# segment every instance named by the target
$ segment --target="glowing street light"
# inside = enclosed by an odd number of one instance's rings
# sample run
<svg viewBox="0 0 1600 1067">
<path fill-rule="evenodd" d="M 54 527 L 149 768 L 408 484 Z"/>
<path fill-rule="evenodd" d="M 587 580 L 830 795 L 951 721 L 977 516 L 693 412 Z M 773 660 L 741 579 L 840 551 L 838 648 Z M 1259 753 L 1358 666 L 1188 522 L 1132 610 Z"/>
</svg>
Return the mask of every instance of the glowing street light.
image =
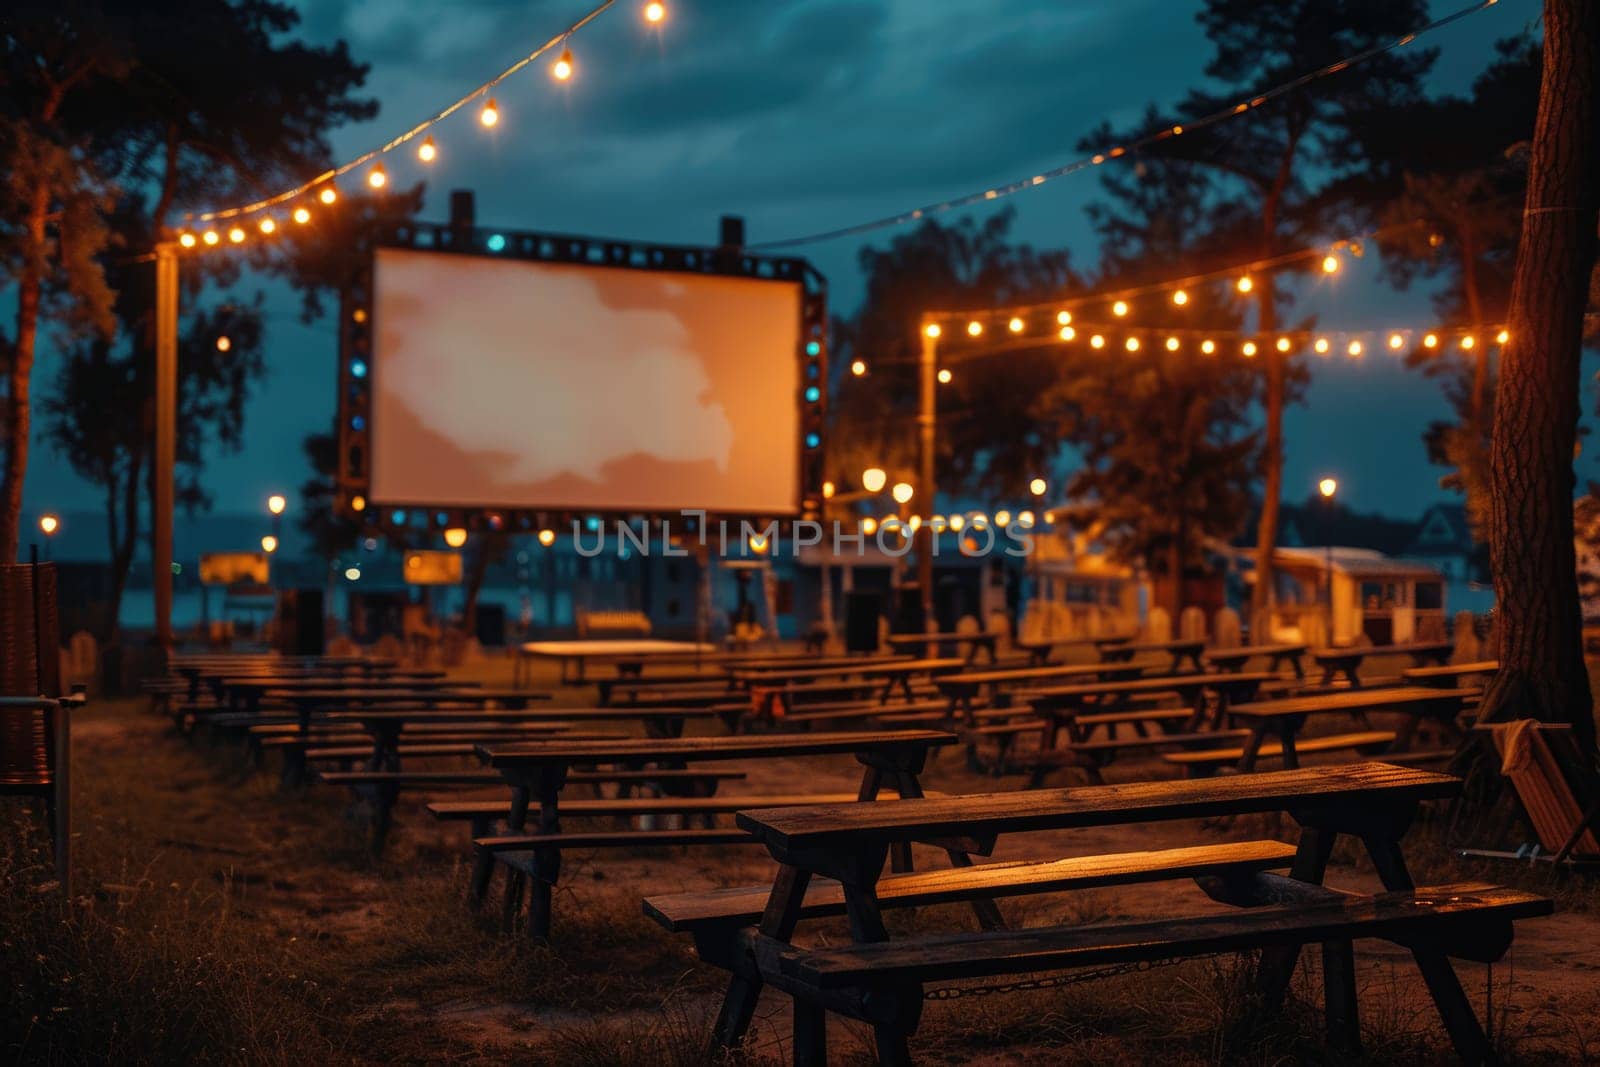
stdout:
<svg viewBox="0 0 1600 1067">
<path fill-rule="evenodd" d="M 41 516 L 39 520 L 39 526 L 42 532 L 48 537 L 53 536 L 59 528 L 59 520 L 57 516 L 50 513 L 46 513 Z"/>
<path fill-rule="evenodd" d="M 1318 484 L 1318 490 L 1320 495 L 1325 499 L 1332 499 L 1338 491 L 1338 483 L 1336 479 L 1332 477 L 1323 477 Z"/>
<path fill-rule="evenodd" d="M 466 544 L 468 537 L 467 529 L 460 527 L 449 527 L 443 533 L 443 538 L 447 546 L 453 549 L 459 549 Z"/>
<path fill-rule="evenodd" d="M 1041 477 L 1037 477 L 1032 479 L 1029 485 L 1030 492 L 1037 497 L 1042 497 L 1046 492 L 1048 487 L 1045 479 Z"/>
<path fill-rule="evenodd" d="M 261 547 L 263 551 L 270 554 L 275 553 L 279 546 L 279 540 L 275 535 L 269 534 L 261 538 Z"/>
<path fill-rule="evenodd" d="M 887 483 L 887 474 L 883 469 L 874 467 L 863 471 L 861 477 L 861 485 L 868 493 L 876 493 L 881 491 Z"/>
<path fill-rule="evenodd" d="M 275 516 L 283 514 L 286 509 L 287 504 L 286 497 L 281 494 L 272 494 L 267 501 L 267 507 L 270 513 Z"/>
</svg>

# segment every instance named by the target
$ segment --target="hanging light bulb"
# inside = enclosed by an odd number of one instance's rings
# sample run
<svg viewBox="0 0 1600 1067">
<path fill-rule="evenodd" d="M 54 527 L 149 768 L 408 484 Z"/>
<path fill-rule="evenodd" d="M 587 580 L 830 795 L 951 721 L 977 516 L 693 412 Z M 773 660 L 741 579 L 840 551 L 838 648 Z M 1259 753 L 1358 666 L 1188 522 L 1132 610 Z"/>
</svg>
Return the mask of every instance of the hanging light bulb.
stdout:
<svg viewBox="0 0 1600 1067">
<path fill-rule="evenodd" d="M 1275 346 L 1278 352 L 1283 353 L 1288 353 L 1292 347 L 1292 341 L 1287 337 L 1280 337 L 1276 342 Z"/>
<path fill-rule="evenodd" d="M 295 209 L 292 216 L 296 223 L 303 225 L 309 222 L 311 218 L 311 214 L 309 210 L 303 206 Z"/>
<path fill-rule="evenodd" d="M 643 13 L 645 20 L 652 24 L 660 24 L 666 16 L 666 8 L 664 3 L 658 2 L 651 2 L 644 5 Z"/>
<path fill-rule="evenodd" d="M 368 183 L 371 188 L 376 189 L 381 189 L 387 184 L 387 176 L 385 171 L 383 165 L 380 163 L 375 165 L 368 175 Z"/>
<path fill-rule="evenodd" d="M 193 233 L 185 232 L 180 235 L 178 240 L 180 245 L 185 248 L 191 248 L 195 247 L 197 240 Z"/>
<path fill-rule="evenodd" d="M 1099 334 L 1093 334 L 1090 339 L 1091 348 L 1099 349 L 1103 348 L 1105 344 L 1105 338 Z"/>
<path fill-rule="evenodd" d="M 1202 353 L 1206 355 L 1211 355 L 1215 353 L 1216 347 L 1214 340 L 1207 339 L 1202 341 L 1200 348 Z"/>
<path fill-rule="evenodd" d="M 938 370 L 937 379 L 940 384 L 949 384 L 953 378 L 952 372 L 947 368 Z"/>
<path fill-rule="evenodd" d="M 862 519 L 860 524 L 862 533 L 868 536 L 874 535 L 878 528 L 878 522 L 874 517 L 868 516 Z"/>
<path fill-rule="evenodd" d="M 1471 350 L 1475 345 L 1475 339 L 1473 335 L 1469 334 L 1461 338 L 1460 346 L 1464 350 Z"/>
<path fill-rule="evenodd" d="M 319 194 L 319 198 L 322 203 L 326 205 L 331 205 L 337 200 L 338 196 L 336 189 L 332 185 L 328 185 L 321 190 Z"/>
<path fill-rule="evenodd" d="M 500 116 L 496 100 L 491 95 L 486 102 L 479 115 L 479 121 L 485 127 L 494 127 L 498 122 Z"/>
<path fill-rule="evenodd" d="M 269 235 L 275 232 L 276 228 L 276 221 L 270 216 L 266 216 L 261 219 L 257 227 L 263 235 Z"/>
<path fill-rule="evenodd" d="M 1391 350 L 1398 350 L 1403 347 L 1404 341 L 1402 335 L 1397 332 L 1391 334 L 1388 339 L 1388 345 Z"/>
<path fill-rule="evenodd" d="M 1330 343 L 1326 337 L 1318 337 L 1313 346 L 1315 351 L 1319 354 L 1327 354 L 1330 349 Z"/>
<path fill-rule="evenodd" d="M 1241 351 L 1246 358 L 1252 358 L 1258 353 L 1257 345 L 1252 341 L 1247 341 L 1242 344 Z"/>
<path fill-rule="evenodd" d="M 1071 341 L 1075 339 L 1076 331 L 1074 327 L 1069 325 L 1061 327 L 1059 334 L 1060 339 L 1064 341 Z"/>
<path fill-rule="evenodd" d="M 1430 332 L 1425 334 L 1422 340 L 1423 346 L 1428 349 L 1433 349 L 1437 347 L 1438 343 L 1438 336 L 1434 333 Z"/>
<path fill-rule="evenodd" d="M 1167 338 L 1165 346 L 1168 351 L 1175 352 L 1179 350 L 1180 346 L 1180 341 L 1175 335 Z"/>
<path fill-rule="evenodd" d="M 215 345 L 217 351 L 227 353 L 232 347 L 231 339 L 226 335 L 220 335 L 216 338 Z"/>
<path fill-rule="evenodd" d="M 1025 324 L 1024 320 L 1018 317 L 1014 317 L 1009 320 L 1008 327 L 1011 333 L 1020 333 L 1025 329 Z"/>
<path fill-rule="evenodd" d="M 1341 262 L 1338 256 L 1330 254 L 1324 257 L 1321 264 L 1323 272 L 1327 274 L 1332 274 L 1337 273 L 1341 266 Z"/>
<path fill-rule="evenodd" d="M 246 234 L 242 228 L 235 226 L 230 229 L 228 235 L 230 241 L 235 244 L 244 242 Z"/>
<path fill-rule="evenodd" d="M 1125 301 L 1119 300 L 1113 304 L 1112 308 L 1113 314 L 1119 317 L 1127 316 L 1129 310 L 1129 306 Z"/>
<path fill-rule="evenodd" d="M 219 236 L 215 230 L 207 230 L 203 237 L 204 243 L 209 246 L 216 246 L 220 240 Z"/>
<path fill-rule="evenodd" d="M 566 48 L 551 67 L 552 76 L 559 81 L 568 81 L 574 73 L 574 62 L 570 48 Z"/>
<path fill-rule="evenodd" d="M 1057 313 L 1056 319 L 1059 325 L 1068 325 L 1072 323 L 1073 317 L 1070 311 L 1063 310 Z"/>
<path fill-rule="evenodd" d="M 1245 275 L 1238 280 L 1236 284 L 1237 291 L 1241 293 L 1249 293 L 1253 288 L 1253 280 L 1249 275 Z"/>
<path fill-rule="evenodd" d="M 968 323 L 967 328 L 968 335 L 972 337 L 979 337 L 983 332 L 983 326 L 980 322 L 973 320 Z"/>
<path fill-rule="evenodd" d="M 1507 343 L 1510 335 L 1508 330 L 1502 329 L 1497 334 L 1495 339 L 1497 343 L 1503 345 Z"/>
<path fill-rule="evenodd" d="M 1348 354 L 1352 357 L 1360 357 L 1363 352 L 1363 344 L 1358 340 L 1352 340 L 1349 344 L 1347 350 Z"/>
<path fill-rule="evenodd" d="M 430 163 L 434 161 L 437 155 L 437 150 L 436 145 L 431 135 L 428 135 L 418 148 L 417 154 L 419 159 L 425 163 Z"/>
<path fill-rule="evenodd" d="M 1178 289 L 1173 293 L 1171 298 L 1174 305 L 1183 306 L 1187 304 L 1189 297 L 1186 291 L 1182 289 Z"/>
<path fill-rule="evenodd" d="M 867 371 L 867 364 L 863 361 L 858 359 L 852 362 L 850 369 L 852 374 L 857 377 L 864 376 Z"/>
<path fill-rule="evenodd" d="M 1141 345 L 1138 338 L 1130 336 L 1125 340 L 1125 350 L 1131 353 L 1139 351 Z"/>
<path fill-rule="evenodd" d="M 940 337 L 942 333 L 941 327 L 936 323 L 930 323 L 924 330 L 925 335 L 931 339 L 936 339 Z"/>
</svg>

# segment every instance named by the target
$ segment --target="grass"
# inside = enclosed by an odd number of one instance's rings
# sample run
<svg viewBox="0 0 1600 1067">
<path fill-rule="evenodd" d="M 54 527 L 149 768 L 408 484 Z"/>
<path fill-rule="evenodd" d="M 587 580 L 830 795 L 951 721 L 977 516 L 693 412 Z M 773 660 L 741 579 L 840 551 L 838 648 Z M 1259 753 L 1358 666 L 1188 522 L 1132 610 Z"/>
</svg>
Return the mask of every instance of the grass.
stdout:
<svg viewBox="0 0 1600 1067">
<path fill-rule="evenodd" d="M 367 852 L 363 827 L 344 817 L 345 799 L 330 789 L 289 796 L 230 749 L 176 738 L 129 702 L 89 708 L 78 722 L 75 807 L 77 896 L 69 903 L 54 886 L 37 830 L 17 804 L 0 805 L 0 972 L 9 978 L 0 1011 L 0 1059 L 23 1064 L 509 1062 L 574 1066 L 708 1063 L 705 1043 L 726 976 L 694 961 L 690 945 L 641 919 L 638 899 L 683 869 L 729 884 L 760 878 L 765 861 L 740 848 L 569 860 L 557 898 L 554 940 L 546 947 L 500 932 L 497 905 L 476 916 L 463 906 L 467 881 L 461 827 L 441 828 L 405 811 L 388 857 L 375 861 Z M 1049 988 L 928 1003 L 914 1049 L 924 1062 L 1248 1064 L 1447 1061 L 1447 1047 L 1413 968 L 1366 968 L 1362 999 L 1365 1058 L 1347 1062 L 1322 1048 L 1316 949 L 1309 949 L 1284 1014 L 1265 1021 L 1251 1002 L 1248 960 L 1220 957 Z M 1483 868 L 1451 857 L 1447 823 L 1430 813 L 1413 830 L 1408 855 L 1431 857 L 1414 872 L 1420 881 L 1488 878 L 1555 893 L 1562 908 L 1587 915 L 1600 910 L 1591 884 L 1513 867 Z M 1010 902 L 1008 912 L 1034 922 L 1115 920 L 1133 909 L 1115 890 Z M 1510 1060 L 1571 1059 L 1600 1050 L 1579 1019 L 1564 1036 L 1526 1041 L 1530 1024 L 1506 1017 L 1500 1028 Z M 788 1034 L 785 998 L 767 997 L 746 1048 L 730 1064 L 787 1062 Z M 873 1063 L 870 1031 L 834 1018 L 830 1047 L 836 1063 Z M 889 913 L 891 927 L 973 928 L 969 912 L 947 907 Z M 969 780 L 947 759 L 935 789 L 1013 788 L 1013 781 Z M 1230 835 L 1292 833 L 1292 826 L 1240 819 L 1224 829 Z M 1495 826 L 1455 829 L 1491 842 L 1508 840 Z M 842 924 L 816 924 L 812 936 L 840 939 Z M 1564 1024 L 1559 1011 L 1537 1019 L 1544 1029 Z M 1361 867 L 1360 856 L 1341 851 L 1339 860 Z"/>
</svg>

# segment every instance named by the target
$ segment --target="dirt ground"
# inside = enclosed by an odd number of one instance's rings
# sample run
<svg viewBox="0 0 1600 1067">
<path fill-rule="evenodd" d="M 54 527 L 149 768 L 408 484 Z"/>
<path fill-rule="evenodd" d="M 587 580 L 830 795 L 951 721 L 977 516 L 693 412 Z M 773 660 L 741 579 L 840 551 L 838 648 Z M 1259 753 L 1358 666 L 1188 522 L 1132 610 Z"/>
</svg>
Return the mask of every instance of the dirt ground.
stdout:
<svg viewBox="0 0 1600 1067">
<path fill-rule="evenodd" d="M 284 793 L 272 767 L 252 767 L 236 748 L 180 736 L 137 702 L 102 702 L 81 713 L 74 736 L 77 876 L 71 909 L 56 904 L 37 852 L 24 848 L 22 814 L 6 805 L 1 968 L 18 975 L 4 1015 L 8 1058 L 29 1062 L 553 1063 L 704 1063 L 703 1045 L 723 989 L 723 974 L 696 962 L 688 940 L 665 933 L 641 914 L 640 898 L 683 890 L 770 882 L 772 862 L 752 846 L 567 854 L 549 947 L 500 929 L 498 882 L 485 915 L 466 907 L 467 827 L 431 821 L 417 792 L 404 798 L 386 854 L 370 856 L 359 806 L 331 787 Z M 913 1052 L 926 1063 L 1194 1062 L 1345 1062 L 1321 1047 L 1319 970 L 1314 948 L 1303 955 L 1289 1012 L 1267 1024 L 1245 1011 L 1248 965 L 1223 957 L 1047 989 L 928 1003 Z M 1453 858 L 1445 811 L 1436 811 L 1411 831 L 1406 852 L 1418 882 L 1483 880 L 1524 885 L 1557 897 L 1557 915 L 1519 924 L 1513 952 L 1496 967 L 1457 963 L 1463 985 L 1511 1062 L 1600 1060 L 1600 908 L 1588 883 L 1531 869 Z M 1365 1054 L 1370 1062 L 1450 1062 L 1449 1044 L 1408 953 L 1371 940 L 1356 946 Z M 994 859 L 1057 857 L 1267 836 L 1293 841 L 1291 821 L 1244 818 L 1003 837 Z M 1028 898 L 1003 904 L 1008 919 L 1029 924 L 1115 920 L 1202 912 L 1216 907 L 1191 883 L 1174 882 Z M 854 791 L 861 768 L 850 758 L 750 762 L 724 791 L 754 794 Z M 954 794 L 1020 789 L 1021 779 L 978 776 L 952 747 L 923 775 L 924 788 Z M 787 997 L 765 994 L 744 1062 L 785 1062 L 788 1054 Z M 893 929 L 973 929 L 970 912 L 952 905 L 891 914 Z M 836 1018 L 829 1028 L 836 1063 L 872 1062 L 870 1035 Z M 1328 884 L 1371 891 L 1378 882 L 1356 849 L 1340 846 Z M 1454 839 L 1513 846 L 1526 832 L 1505 818 L 1454 830 Z M 1168 774 L 1159 760 L 1113 764 L 1111 781 Z M 816 942 L 843 937 L 840 923 L 801 927 Z M 587 704 L 592 690 L 561 689 L 556 704 Z M 498 662 L 473 673 L 490 680 L 509 679 L 509 666 Z M 919 867 L 946 863 L 938 852 L 918 850 Z M 1069 771 L 1048 784 L 1073 784 Z"/>
</svg>

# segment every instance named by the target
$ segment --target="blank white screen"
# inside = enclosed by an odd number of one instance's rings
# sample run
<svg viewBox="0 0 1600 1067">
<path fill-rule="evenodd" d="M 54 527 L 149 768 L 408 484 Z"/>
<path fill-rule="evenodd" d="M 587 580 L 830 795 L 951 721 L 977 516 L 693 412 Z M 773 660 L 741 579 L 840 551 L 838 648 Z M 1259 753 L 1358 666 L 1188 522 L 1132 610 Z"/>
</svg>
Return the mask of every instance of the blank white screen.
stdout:
<svg viewBox="0 0 1600 1067">
<path fill-rule="evenodd" d="M 438 506 L 659 511 L 702 508 L 714 512 L 791 514 L 798 505 L 800 287 L 798 283 L 535 262 L 382 248 L 375 255 L 370 497 L 377 503 Z"/>
</svg>

